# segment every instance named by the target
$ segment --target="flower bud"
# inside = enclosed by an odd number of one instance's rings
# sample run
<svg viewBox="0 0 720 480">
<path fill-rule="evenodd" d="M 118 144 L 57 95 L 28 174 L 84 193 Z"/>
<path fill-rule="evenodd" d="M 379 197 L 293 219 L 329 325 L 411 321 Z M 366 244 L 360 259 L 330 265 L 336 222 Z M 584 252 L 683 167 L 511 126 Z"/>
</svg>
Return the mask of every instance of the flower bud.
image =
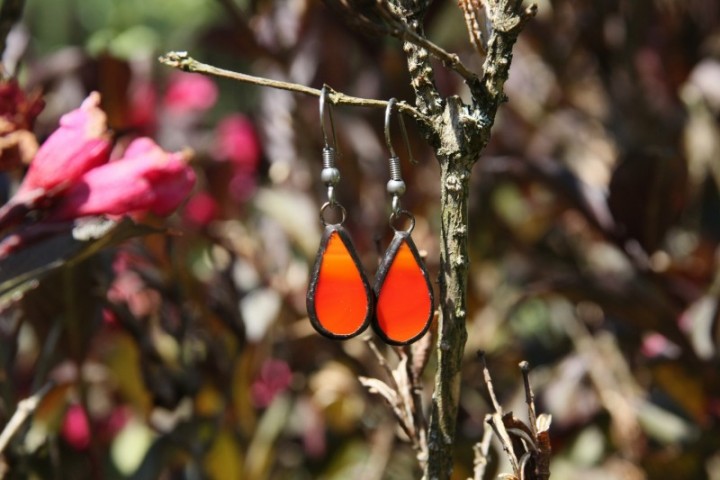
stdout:
<svg viewBox="0 0 720 480">
<path fill-rule="evenodd" d="M 63 115 L 60 120 L 60 127 L 52 133 L 38 150 L 20 187 L 18 194 L 22 195 L 37 189 L 53 194 L 63 190 L 71 185 L 86 172 L 107 161 L 110 149 L 110 142 L 107 131 L 106 114 L 99 108 L 100 96 L 94 91 L 82 104 L 80 108 Z"/>
<path fill-rule="evenodd" d="M 191 191 L 196 179 L 194 171 L 186 163 L 186 155 L 182 153 L 167 153 L 148 138 L 141 138 L 132 142 L 121 159 L 95 168 L 86 173 L 64 193 L 49 215 L 49 220 L 63 220 L 92 215 L 103 215 L 117 216 L 149 212 L 163 216 L 168 215 L 174 211 Z"/>
</svg>

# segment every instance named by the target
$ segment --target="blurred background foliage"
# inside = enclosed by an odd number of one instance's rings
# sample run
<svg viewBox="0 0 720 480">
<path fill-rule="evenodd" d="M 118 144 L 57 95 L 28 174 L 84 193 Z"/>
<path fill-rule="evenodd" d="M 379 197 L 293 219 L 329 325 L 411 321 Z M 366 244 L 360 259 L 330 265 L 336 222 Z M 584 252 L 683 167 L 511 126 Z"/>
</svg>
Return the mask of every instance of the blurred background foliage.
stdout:
<svg viewBox="0 0 720 480">
<path fill-rule="evenodd" d="M 4 451 L 3 472 L 9 478 L 417 479 L 413 450 L 397 436 L 395 421 L 383 402 L 361 389 L 357 375 L 384 377 L 362 338 L 340 343 L 326 340 L 313 332 L 305 313 L 305 288 L 322 229 L 316 215 L 325 195 L 319 181 L 321 136 L 316 98 L 183 74 L 159 66 L 155 58 L 166 50 L 187 50 L 200 61 L 235 70 L 320 87 L 323 83 L 356 96 L 413 100 L 400 43 L 348 27 L 337 5 L 301 0 L 28 0 L 22 20 L 12 31 L 2 62 L 27 91 L 42 91 L 47 104 L 33 130 L 40 143 L 55 127 L 60 115 L 78 106 L 89 91 L 98 90 L 119 146 L 138 135 L 151 135 L 166 149 L 192 148 L 199 183 L 188 203 L 166 223 L 168 233 L 126 241 L 39 277 L 26 294 L 3 299 L 0 323 L 0 423 L 5 424 L 21 400 L 51 380 L 53 386 L 28 424 Z M 540 410 L 552 414 L 553 479 L 720 479 L 720 383 L 718 379 L 718 245 L 720 234 L 720 6 L 715 0 L 540 0 L 538 15 L 519 37 L 507 90 L 509 101 L 500 111 L 490 144 L 473 172 L 467 363 L 463 373 L 455 479 L 472 476 L 472 445 L 481 439 L 489 403 L 474 352 L 485 349 L 499 398 L 509 410 L 524 412 L 519 360 L 529 360 Z M 388 240 L 387 155 L 382 138 L 382 111 L 335 108 L 343 179 L 337 191 L 360 257 L 371 275 Z M 426 253 L 432 279 L 438 274 L 439 172 L 431 152 L 410 123 L 413 153 L 421 163 L 402 167 L 409 186 L 404 205 L 416 214 L 415 244 Z M 435 1 L 426 22 L 428 36 L 478 70 L 483 62 L 467 41 L 462 15 L 455 2 Z M 435 79 L 442 94 L 469 97 L 460 79 L 438 65 Z M 22 173 L 10 170 L 2 179 L 6 197 Z M 507 471 L 496 447 L 490 474 Z M 429 400 L 433 360 L 426 371 Z M 144 218 L 143 223 L 162 227 L 160 219 Z"/>
</svg>

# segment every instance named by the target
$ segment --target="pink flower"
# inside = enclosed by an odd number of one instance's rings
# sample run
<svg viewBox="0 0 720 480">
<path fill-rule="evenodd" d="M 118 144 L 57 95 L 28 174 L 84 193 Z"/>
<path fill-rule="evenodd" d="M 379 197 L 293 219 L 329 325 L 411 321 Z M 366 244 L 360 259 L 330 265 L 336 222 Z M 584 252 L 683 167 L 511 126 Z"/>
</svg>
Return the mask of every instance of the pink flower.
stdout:
<svg viewBox="0 0 720 480">
<path fill-rule="evenodd" d="M 99 439 L 108 442 L 117 436 L 117 435 L 125 426 L 132 417 L 132 412 L 127 406 L 121 405 L 119 406 L 115 406 L 109 414 L 104 418 L 100 419 L 98 426 L 98 435 Z"/>
<path fill-rule="evenodd" d="M 244 203 L 255 193 L 257 181 L 255 176 L 242 171 L 236 171 L 233 175 L 228 185 L 228 190 L 233 200 L 239 203 Z"/>
<path fill-rule="evenodd" d="M 80 108 L 70 112 L 60 118 L 60 127 L 50 135 L 37 152 L 19 189 L 18 197 L 22 198 L 37 189 L 54 193 L 66 188 L 91 169 L 107 161 L 110 149 L 110 142 L 107 131 L 105 113 L 99 108 L 100 98 L 99 93 L 93 92 L 82 104 Z"/>
<path fill-rule="evenodd" d="M 268 407 L 277 394 L 281 393 L 288 388 L 292 380 L 292 373 L 287 363 L 281 360 L 271 359 L 263 363 L 260 372 L 259 378 L 251 385 L 251 393 L 254 404 L 260 408 Z"/>
<path fill-rule="evenodd" d="M 217 148 L 215 152 L 215 156 L 218 160 L 225 161 L 230 161 L 237 168 L 248 174 L 254 174 L 256 170 L 260 160 L 261 149 L 259 140 L 253 125 L 250 120 L 240 114 L 234 114 L 226 117 L 218 123 L 216 138 Z"/>
<path fill-rule="evenodd" d="M 107 215 L 114 216 L 150 212 L 161 216 L 169 214 L 177 208 L 193 187 L 196 178 L 192 169 L 186 164 L 186 155 L 182 153 L 167 153 L 148 138 L 140 138 L 132 142 L 121 159 L 92 169 L 84 173 L 65 193 L 50 212 L 48 220 L 66 220 L 89 215 Z"/>
<path fill-rule="evenodd" d="M 177 72 L 171 78 L 164 99 L 165 106 L 174 113 L 201 113 L 212 107 L 216 102 L 218 94 L 216 84 L 206 77 L 199 74 L 181 72 Z"/>
<path fill-rule="evenodd" d="M 86 412 L 80 404 L 75 404 L 70 406 L 66 412 L 61 429 L 61 436 L 70 446 L 77 450 L 83 450 L 87 449 L 90 443 L 90 430 L 88 418 Z"/>
<path fill-rule="evenodd" d="M 210 194 L 206 192 L 199 192 L 189 199 L 185 207 L 184 213 L 184 217 L 187 222 L 196 226 L 202 227 L 206 226 L 216 218 L 217 218 L 219 210 L 218 204 Z"/>
</svg>

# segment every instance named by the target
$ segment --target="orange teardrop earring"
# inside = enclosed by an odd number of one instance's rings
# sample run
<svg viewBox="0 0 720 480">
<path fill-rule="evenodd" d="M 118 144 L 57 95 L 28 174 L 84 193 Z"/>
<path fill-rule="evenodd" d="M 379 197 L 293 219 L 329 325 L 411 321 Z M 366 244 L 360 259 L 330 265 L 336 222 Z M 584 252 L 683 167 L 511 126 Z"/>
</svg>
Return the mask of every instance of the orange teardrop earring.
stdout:
<svg viewBox="0 0 720 480">
<path fill-rule="evenodd" d="M 319 105 L 322 131 L 324 136 L 322 180 L 328 188 L 328 201 L 320 208 L 320 219 L 325 228 L 313 268 L 306 298 L 308 314 L 313 327 L 321 334 L 332 339 L 346 339 L 358 335 L 368 326 L 374 310 L 374 294 L 364 273 L 349 236 L 342 226 L 346 217 L 346 210 L 336 201 L 334 189 L 340 179 L 340 173 L 335 164 L 337 143 L 331 108 L 327 108 L 332 131 L 333 146 L 329 145 L 325 125 L 325 103 L 329 100 L 327 87 L 323 86 Z M 325 215 L 328 209 L 338 209 L 341 216 L 339 223 L 328 224 Z"/>
<path fill-rule="evenodd" d="M 416 341 L 428 331 L 433 315 L 433 291 L 426 268 L 410 235 L 415 225 L 414 216 L 408 211 L 400 208 L 400 196 L 404 194 L 406 186 L 402 179 L 399 158 L 393 149 L 390 134 L 390 122 L 393 108 L 396 102 L 394 98 L 389 101 L 385 116 L 385 136 L 390 154 L 390 179 L 387 184 L 387 190 L 392 196 L 392 212 L 390 216 L 390 224 L 395 232 L 394 238 L 385 253 L 378 269 L 374 288 L 377 299 L 373 327 L 377 334 L 387 343 L 394 345 L 405 345 Z M 411 161 L 412 155 L 402 114 L 398 112 L 398 117 Z M 397 229 L 394 223 L 404 217 L 409 220 L 409 227 L 405 230 Z"/>
</svg>

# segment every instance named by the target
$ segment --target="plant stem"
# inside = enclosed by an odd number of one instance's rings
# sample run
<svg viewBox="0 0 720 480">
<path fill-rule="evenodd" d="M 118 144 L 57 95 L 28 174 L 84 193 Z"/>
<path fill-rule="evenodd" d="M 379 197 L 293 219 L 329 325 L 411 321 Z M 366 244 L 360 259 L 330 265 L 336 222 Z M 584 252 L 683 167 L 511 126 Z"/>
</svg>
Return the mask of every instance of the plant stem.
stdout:
<svg viewBox="0 0 720 480">
<path fill-rule="evenodd" d="M 460 387 L 460 377 L 463 353 L 467 336 L 465 325 L 467 313 L 466 298 L 468 271 L 467 227 L 470 171 L 461 162 L 441 161 L 441 198 L 442 226 L 441 230 L 440 319 L 437 350 L 438 359 L 428 436 L 429 458 L 425 475 L 426 480 L 449 478 L 452 471 L 453 454 Z"/>
<path fill-rule="evenodd" d="M 295 83 L 275 80 L 227 70 L 200 62 L 189 56 L 187 52 L 171 51 L 159 57 L 159 63 L 188 72 L 202 74 L 239 81 L 245 83 L 295 92 L 318 97 L 322 95 L 322 90 Z M 386 109 L 389 101 L 374 99 L 370 99 L 351 96 L 328 88 L 328 96 L 331 103 L 335 105 L 346 105 Z M 411 105 L 403 101 L 398 101 L 396 105 L 399 111 L 410 115 L 420 122 L 430 125 L 430 120 Z"/>
<path fill-rule="evenodd" d="M 18 403 L 17 409 L 0 434 L 0 455 L 4 451 L 12 438 L 22 426 L 27 419 L 37 408 L 40 402 L 44 397 L 54 386 L 54 382 L 48 382 L 38 390 L 34 394 Z"/>
</svg>

